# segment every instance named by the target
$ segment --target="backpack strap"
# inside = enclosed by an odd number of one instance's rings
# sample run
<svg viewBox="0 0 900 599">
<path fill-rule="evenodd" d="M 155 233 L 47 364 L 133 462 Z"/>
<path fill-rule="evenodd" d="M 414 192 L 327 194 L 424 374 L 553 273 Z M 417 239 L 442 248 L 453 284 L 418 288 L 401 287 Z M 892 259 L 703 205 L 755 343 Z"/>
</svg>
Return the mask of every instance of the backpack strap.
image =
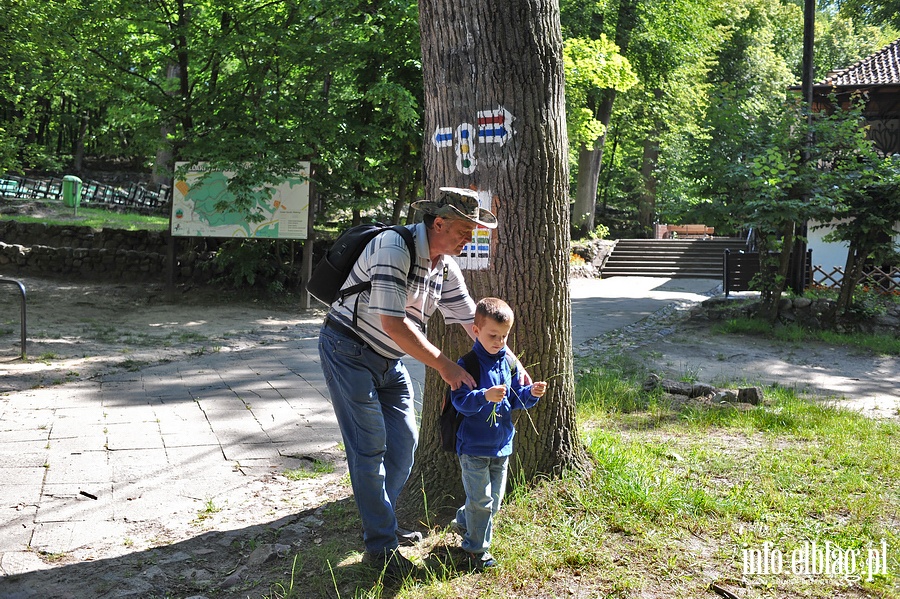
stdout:
<svg viewBox="0 0 900 599">
<path fill-rule="evenodd" d="M 412 282 L 417 256 L 414 237 L 412 233 L 407 227 L 400 225 L 395 225 L 389 228 L 398 233 L 405 242 L 409 253 L 410 263 L 407 275 L 407 289 Z M 371 280 L 367 280 L 348 287 L 340 292 L 340 301 L 351 295 L 357 294 L 354 304 L 352 323 L 354 328 L 357 326 L 357 320 L 359 294 L 371 288 Z M 383 231 L 377 235 L 382 235 Z"/>
<path fill-rule="evenodd" d="M 476 352 L 472 350 L 463 355 L 462 358 L 464 369 L 475 379 L 476 385 L 480 385 L 480 366 Z"/>
</svg>

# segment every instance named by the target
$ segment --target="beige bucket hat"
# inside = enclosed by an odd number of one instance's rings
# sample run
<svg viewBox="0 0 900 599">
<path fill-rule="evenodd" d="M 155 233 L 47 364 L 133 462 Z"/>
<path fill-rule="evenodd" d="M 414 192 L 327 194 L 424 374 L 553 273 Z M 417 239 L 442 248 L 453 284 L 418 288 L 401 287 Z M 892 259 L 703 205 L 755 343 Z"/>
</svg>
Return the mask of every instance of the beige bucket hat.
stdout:
<svg viewBox="0 0 900 599">
<path fill-rule="evenodd" d="M 412 207 L 427 214 L 448 219 L 460 219 L 470 221 L 489 229 L 495 229 L 499 224 L 494 214 L 488 210 L 479 207 L 478 200 L 478 192 L 470 189 L 449 187 L 441 187 L 437 200 L 422 200 L 412 203 Z"/>
</svg>

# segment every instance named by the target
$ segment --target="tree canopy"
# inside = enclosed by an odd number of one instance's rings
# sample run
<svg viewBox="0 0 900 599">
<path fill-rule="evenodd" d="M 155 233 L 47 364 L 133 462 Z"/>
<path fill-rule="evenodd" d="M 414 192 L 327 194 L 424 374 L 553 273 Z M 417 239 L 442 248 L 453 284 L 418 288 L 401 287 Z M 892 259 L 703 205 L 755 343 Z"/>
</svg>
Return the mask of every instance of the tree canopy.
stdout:
<svg viewBox="0 0 900 599">
<path fill-rule="evenodd" d="M 77 172 L 102 159 L 170 178 L 173 160 L 202 161 L 239 172 L 234 186 L 248 188 L 294 169 L 301 159 L 313 162 L 322 222 L 358 220 L 364 214 L 397 221 L 410 201 L 422 195 L 422 146 L 433 132 L 423 131 L 423 92 L 417 4 L 411 0 L 338 0 L 331 2 L 213 0 L 75 0 L 49 3 L 38 0 L 19 0 L 9 6 L 0 25 L 0 66 L 5 83 L 0 89 L 0 167 L 5 171 Z M 577 198 L 573 224 L 586 208 L 577 201 L 582 188 L 599 207 L 596 213 L 615 235 L 645 235 L 651 222 L 707 221 L 728 232 L 715 206 L 730 189 L 721 185 L 723 173 L 742 160 L 757 134 L 781 110 L 790 86 L 800 83 L 803 15 L 800 0 L 664 0 L 658 3 L 641 0 L 561 0 L 571 172 L 570 196 Z M 815 77 L 820 80 L 830 69 L 845 67 L 898 37 L 898 8 L 895 0 L 839 0 L 820 4 L 816 19 Z"/>
</svg>

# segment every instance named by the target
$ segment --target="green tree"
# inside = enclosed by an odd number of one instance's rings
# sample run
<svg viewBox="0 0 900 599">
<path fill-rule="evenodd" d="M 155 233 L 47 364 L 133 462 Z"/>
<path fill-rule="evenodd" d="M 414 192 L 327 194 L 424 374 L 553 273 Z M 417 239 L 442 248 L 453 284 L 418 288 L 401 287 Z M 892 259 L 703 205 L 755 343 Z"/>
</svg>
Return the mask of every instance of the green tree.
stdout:
<svg viewBox="0 0 900 599">
<path fill-rule="evenodd" d="M 784 290 L 793 241 L 798 233 L 796 224 L 810 220 L 829 223 L 839 220 L 834 238 L 846 241 L 851 246 L 842 293 L 852 294 L 863 261 L 880 250 L 880 236 L 888 236 L 900 214 L 897 191 L 898 176 L 894 163 L 878 157 L 871 141 L 866 139 L 860 107 L 817 114 L 809 125 L 799 101 L 793 100 L 784 105 L 782 110 L 758 121 L 745 140 L 745 150 L 731 166 L 724 170 L 717 184 L 730 190 L 722 199 L 723 211 L 730 215 L 733 223 L 752 228 L 758 241 L 761 271 L 755 286 L 761 293 L 764 316 L 773 322 L 778 314 L 778 303 Z M 842 310 L 846 310 L 850 296 L 842 296 Z"/>
<path fill-rule="evenodd" d="M 574 236 L 583 237 L 593 230 L 598 185 L 606 138 L 617 92 L 616 87 L 594 88 L 585 89 L 583 105 L 576 105 L 578 112 L 573 121 L 579 123 L 586 121 L 581 108 L 587 108 L 595 125 L 580 132 L 581 138 L 591 131 L 598 136 L 592 140 L 584 139 L 574 148 L 577 153 L 577 165 L 572 224 Z M 573 0 L 561 0 L 560 5 L 563 33 L 565 39 L 598 40 L 611 39 L 617 51 L 627 55 L 632 31 L 638 26 L 640 17 L 639 10 L 640 0 L 620 0 L 609 3 L 599 0 L 586 3 Z M 629 86 L 634 83 L 630 78 L 609 82 Z"/>
<path fill-rule="evenodd" d="M 716 31 L 709 26 L 712 16 L 718 12 L 716 6 L 690 0 L 670 0 L 654 3 L 630 0 L 619 2 L 589 4 L 586 9 L 579 3 L 562 3 L 566 38 L 605 40 L 612 39 L 638 76 L 637 80 L 618 78 L 604 88 L 598 85 L 588 89 L 586 106 L 596 122 L 603 125 L 602 135 L 592 140 L 579 139 L 573 221 L 576 236 L 586 234 L 592 228 L 602 170 L 610 170 L 616 161 L 616 156 L 604 157 L 610 126 L 615 127 L 619 151 L 630 156 L 626 162 L 636 166 L 626 177 L 626 190 L 621 188 L 637 212 L 638 228 L 648 233 L 656 212 L 656 190 L 659 173 L 658 166 L 665 137 L 671 129 L 689 126 L 683 118 L 686 113 L 672 109 L 687 106 L 682 100 L 698 96 L 699 87 L 693 84 L 685 85 L 684 73 L 692 71 L 694 81 L 703 82 L 710 50 L 717 40 Z M 620 100 L 630 105 L 621 113 L 617 107 Z M 622 120 L 626 114 L 634 120 Z M 604 187 L 608 186 L 610 178 L 606 177 Z M 686 114 L 698 113 L 695 108 Z"/>
<path fill-rule="evenodd" d="M 612 105 L 612 94 L 628 89 L 637 83 L 637 78 L 627 59 L 618 53 L 618 48 L 601 33 L 597 39 L 571 37 L 564 41 L 564 53 L 566 72 L 566 92 L 567 122 L 571 149 L 575 155 L 573 161 L 579 165 L 573 213 L 573 223 L 579 234 L 583 235 L 593 230 L 597 188 L 603 151 Z"/>
<path fill-rule="evenodd" d="M 853 16 L 857 16 L 866 22 L 877 25 L 889 24 L 896 30 L 900 30 L 900 1 L 896 0 L 837 0 L 833 3 L 839 7 L 841 12 Z"/>
<path fill-rule="evenodd" d="M 297 168 L 298 161 L 312 161 L 320 220 L 360 220 L 362 212 L 374 210 L 398 221 L 405 205 L 419 194 L 421 133 L 421 78 L 415 2 L 344 0 L 322 4 L 285 2 L 259 4 L 245 0 L 223 2 L 168 0 L 150 4 L 128 0 L 83 0 L 79 22 L 85 24 L 72 35 L 80 39 L 89 76 L 112 86 L 141 109 L 141 125 L 155 137 L 157 171 L 164 182 L 172 175 L 174 160 L 208 164 L 209 170 L 235 172 L 228 184 L 235 198 L 232 209 L 249 210 L 260 187 L 267 189 Z M 293 264 L 293 256 L 285 254 L 285 262 Z"/>
</svg>

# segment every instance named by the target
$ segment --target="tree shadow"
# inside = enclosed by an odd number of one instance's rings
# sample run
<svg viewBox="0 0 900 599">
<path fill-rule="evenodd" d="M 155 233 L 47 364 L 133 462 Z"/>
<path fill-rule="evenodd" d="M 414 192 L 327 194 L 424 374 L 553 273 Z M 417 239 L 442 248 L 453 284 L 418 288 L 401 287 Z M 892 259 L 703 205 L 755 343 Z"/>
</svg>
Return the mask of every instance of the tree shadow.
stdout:
<svg viewBox="0 0 900 599">
<path fill-rule="evenodd" d="M 103 559 L 65 563 L 65 556 L 43 555 L 45 568 L 0 578 L 0 596 L 4 599 L 96 599 L 192 597 L 214 597 L 218 599 L 325 599 L 367 597 L 393 598 L 405 587 L 453 578 L 473 572 L 463 550 L 440 534 L 428 537 L 416 547 L 402 549 L 403 553 L 422 565 L 411 580 L 396 580 L 370 565 L 362 562 L 363 549 L 358 512 L 351 496 L 275 520 L 238 529 L 207 531 L 181 541 Z"/>
<path fill-rule="evenodd" d="M 395 597 L 402 583 L 385 579 L 383 573 L 361 562 L 363 548 L 358 517 L 352 496 L 272 521 L 233 530 L 207 531 L 185 540 L 103 559 L 73 563 L 53 563 L 53 556 L 45 556 L 47 568 L 0 578 L 0 597 L 7 599 L 93 599 L 210 596 L 218 599 L 281 598 L 291 597 L 308 599 L 367 596 Z"/>
</svg>

